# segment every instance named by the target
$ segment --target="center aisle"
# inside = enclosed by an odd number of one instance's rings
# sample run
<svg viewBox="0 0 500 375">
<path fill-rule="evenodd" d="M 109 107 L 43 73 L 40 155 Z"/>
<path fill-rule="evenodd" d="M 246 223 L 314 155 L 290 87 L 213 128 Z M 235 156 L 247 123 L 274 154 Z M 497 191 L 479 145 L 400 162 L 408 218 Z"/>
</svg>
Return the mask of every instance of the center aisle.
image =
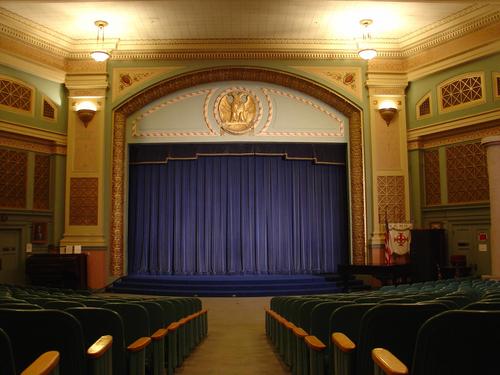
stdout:
<svg viewBox="0 0 500 375">
<path fill-rule="evenodd" d="M 203 307 L 209 310 L 208 317 L 208 322 L 209 329 L 207 338 L 193 351 L 180 368 L 176 369 L 175 374 L 190 375 L 274 375 L 289 375 L 290 371 L 274 352 L 265 335 L 264 318 L 264 307 L 269 306 L 270 297 L 249 297 L 245 298 L 202 298 Z"/>
</svg>

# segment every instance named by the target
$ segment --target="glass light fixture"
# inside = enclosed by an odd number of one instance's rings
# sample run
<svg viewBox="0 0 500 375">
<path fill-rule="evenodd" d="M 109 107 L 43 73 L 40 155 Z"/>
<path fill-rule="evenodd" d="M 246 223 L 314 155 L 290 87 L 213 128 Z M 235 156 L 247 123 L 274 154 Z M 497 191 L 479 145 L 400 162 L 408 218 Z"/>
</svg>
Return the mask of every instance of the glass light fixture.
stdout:
<svg viewBox="0 0 500 375">
<path fill-rule="evenodd" d="M 104 50 L 104 28 L 109 24 L 105 21 L 99 20 L 94 22 L 98 29 L 97 31 L 96 50 L 91 52 L 91 56 L 95 61 L 100 62 L 106 61 L 111 56 L 108 52 Z"/>
<path fill-rule="evenodd" d="M 358 56 L 363 59 L 366 60 L 370 60 L 377 56 L 377 51 L 369 46 L 369 41 L 371 40 L 371 36 L 368 29 L 369 27 L 373 22 L 371 19 L 363 19 L 359 22 L 363 27 L 363 45 L 365 48 L 360 49 L 358 52 Z"/>
</svg>

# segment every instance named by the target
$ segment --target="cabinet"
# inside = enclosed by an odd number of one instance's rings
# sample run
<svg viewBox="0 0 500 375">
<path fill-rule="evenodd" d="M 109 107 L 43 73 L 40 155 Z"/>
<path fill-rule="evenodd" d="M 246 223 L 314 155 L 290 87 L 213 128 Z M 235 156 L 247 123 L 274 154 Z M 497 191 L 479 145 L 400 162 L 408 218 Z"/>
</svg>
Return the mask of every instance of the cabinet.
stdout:
<svg viewBox="0 0 500 375">
<path fill-rule="evenodd" d="M 76 289 L 87 289 L 87 254 L 34 254 L 26 259 L 26 274 L 28 278 L 28 282 L 33 285 L 54 287 Z"/>
<path fill-rule="evenodd" d="M 418 282 L 432 280 L 438 279 L 438 270 L 446 266 L 447 250 L 446 233 L 444 229 L 416 229 L 411 231 L 410 259 L 412 280 L 414 282 Z"/>
</svg>

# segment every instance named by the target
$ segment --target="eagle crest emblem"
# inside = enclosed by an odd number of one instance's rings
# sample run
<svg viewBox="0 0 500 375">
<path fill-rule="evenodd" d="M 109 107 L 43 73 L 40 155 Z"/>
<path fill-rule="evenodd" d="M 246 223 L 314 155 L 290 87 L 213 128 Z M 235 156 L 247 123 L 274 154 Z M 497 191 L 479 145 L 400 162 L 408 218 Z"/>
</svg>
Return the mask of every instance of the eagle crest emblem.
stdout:
<svg viewBox="0 0 500 375">
<path fill-rule="evenodd" d="M 233 90 L 222 95 L 216 108 L 218 112 L 218 122 L 222 129 L 230 133 L 237 134 L 241 134 L 253 129 L 256 122 L 257 112 L 257 99 L 249 91 L 241 90 Z"/>
</svg>

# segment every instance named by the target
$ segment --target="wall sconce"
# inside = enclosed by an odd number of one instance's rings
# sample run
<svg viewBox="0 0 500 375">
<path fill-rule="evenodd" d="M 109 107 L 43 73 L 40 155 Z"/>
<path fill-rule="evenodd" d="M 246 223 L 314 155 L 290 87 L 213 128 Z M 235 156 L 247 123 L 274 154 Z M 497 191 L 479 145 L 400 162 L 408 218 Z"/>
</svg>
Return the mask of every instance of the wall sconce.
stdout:
<svg viewBox="0 0 500 375">
<path fill-rule="evenodd" d="M 78 116 L 79 119 L 81 120 L 85 127 L 87 127 L 89 122 L 92 120 L 97 110 L 97 108 L 95 104 L 89 101 L 84 101 L 76 104 L 76 112 Z"/>
<path fill-rule="evenodd" d="M 385 121 L 388 127 L 398 110 L 396 105 L 394 102 L 390 101 L 385 101 L 380 104 L 378 111 L 384 121 Z"/>
</svg>

